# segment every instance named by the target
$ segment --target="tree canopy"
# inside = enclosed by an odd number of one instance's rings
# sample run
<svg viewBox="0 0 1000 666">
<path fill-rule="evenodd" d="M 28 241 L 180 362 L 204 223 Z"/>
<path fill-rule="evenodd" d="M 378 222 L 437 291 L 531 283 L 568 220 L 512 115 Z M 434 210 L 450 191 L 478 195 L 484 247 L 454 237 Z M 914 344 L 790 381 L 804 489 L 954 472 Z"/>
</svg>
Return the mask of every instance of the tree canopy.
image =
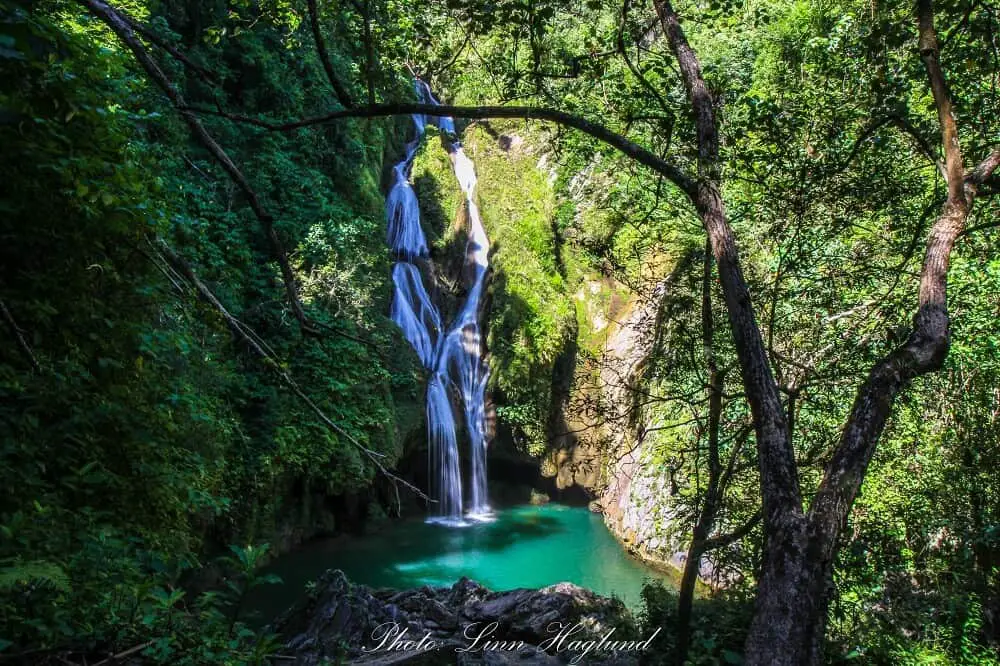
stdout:
<svg viewBox="0 0 1000 666">
<path fill-rule="evenodd" d="M 390 0 L 222 2 L 49 0 L 2 5 L 0 130 L 6 151 L 0 310 L 7 334 L 0 361 L 3 500 L 0 506 L 0 656 L 76 659 L 133 648 L 164 664 L 262 660 L 277 647 L 241 624 L 240 610 L 266 546 L 291 530 L 340 529 L 368 513 L 400 510 L 399 490 L 420 492 L 420 480 L 400 470 L 420 436 L 420 367 L 388 320 L 390 257 L 382 245 L 384 172 L 410 137 L 410 114 L 451 115 L 470 141 L 501 118 L 539 147 L 545 164 L 497 168 L 498 178 L 530 185 L 542 212 L 487 219 L 499 237 L 488 345 L 499 361 L 491 382 L 502 427 L 534 455 L 550 446 L 558 359 L 600 356 L 577 290 L 603 280 L 654 306 L 653 345 L 625 387 L 635 406 L 621 421 L 642 448 L 641 467 L 671 480 L 672 530 L 683 532 L 688 555 L 677 610 L 663 614 L 651 591 L 647 620 L 674 623 L 668 660 L 795 665 L 862 658 L 867 663 L 995 663 L 1000 632 L 1000 442 L 997 437 L 1000 262 L 994 250 L 1000 158 L 998 9 L 981 0 L 888 5 L 850 0 L 495 2 Z M 720 612 L 691 599 L 703 557 L 729 572 Z M 224 599 L 194 592 L 202 560 L 222 555 L 230 585 Z M 414 101 L 412 76 L 428 80 L 447 103 L 437 108 Z M 706 628 L 698 615 L 731 612 L 732 630 Z M 438 258 L 447 254 L 443 218 L 432 232 Z M 523 261 L 504 254 L 506 243 L 522 241 Z"/>
</svg>

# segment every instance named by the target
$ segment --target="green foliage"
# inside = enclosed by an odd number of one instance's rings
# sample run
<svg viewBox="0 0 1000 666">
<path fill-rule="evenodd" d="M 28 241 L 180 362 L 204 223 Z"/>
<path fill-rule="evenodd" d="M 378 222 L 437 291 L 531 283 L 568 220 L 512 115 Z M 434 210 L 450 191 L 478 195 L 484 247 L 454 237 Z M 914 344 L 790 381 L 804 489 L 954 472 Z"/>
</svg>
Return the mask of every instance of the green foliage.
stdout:
<svg viewBox="0 0 1000 666">
<path fill-rule="evenodd" d="M 858 2 L 761 2 L 674 3 L 720 110 L 724 196 L 774 373 L 794 418 L 793 437 L 804 496 L 811 497 L 844 424 L 854 393 L 876 360 L 903 341 L 913 308 L 924 236 L 944 197 L 935 163 L 940 137 L 925 70 L 917 55 L 913 5 Z M 1000 506 L 995 442 L 997 315 L 993 185 L 978 202 L 973 226 L 984 224 L 956 248 L 949 277 L 949 308 L 953 317 L 950 355 L 942 373 L 921 379 L 901 398 L 872 462 L 847 530 L 848 543 L 837 562 L 837 590 L 828 627 L 831 658 L 857 663 L 996 663 L 1000 606 L 996 506 Z M 455 100 L 478 104 L 506 101 L 551 105 L 600 121 L 695 174 L 695 129 L 673 57 L 650 25 L 651 11 L 636 3 L 623 19 L 620 3 L 497 4 L 488 11 L 476 3 L 455 2 L 476 41 L 439 80 Z M 640 298 L 690 251 L 699 252 L 704 236 L 679 192 L 585 136 L 562 130 L 553 134 L 558 233 L 597 276 L 594 293 L 582 293 L 584 314 L 610 311 L 612 277 Z M 657 349 L 644 368 L 643 472 L 669 478 L 671 530 L 688 533 L 706 496 L 705 367 L 701 352 L 699 260 L 680 272 L 663 301 Z M 935 3 L 943 61 L 970 164 L 983 158 L 997 142 L 996 12 L 968 2 Z M 735 474 L 719 512 L 718 532 L 737 526 L 760 504 L 753 437 L 740 437 L 750 420 L 718 284 L 713 282 L 717 358 L 726 375 L 722 441 L 724 459 L 738 451 Z M 753 531 L 740 545 L 713 555 L 714 562 L 738 573 L 736 588 L 752 587 L 762 536 Z M 603 338 L 581 324 L 578 342 L 598 349 Z"/>
<path fill-rule="evenodd" d="M 244 171 L 291 256 L 304 306 L 325 333 L 305 338 L 289 315 L 276 259 L 246 201 L 109 31 L 69 0 L 0 4 L 0 183 L 0 296 L 5 314 L 0 372 L 0 652 L 106 654 L 142 645 L 142 655 L 159 663 L 262 663 L 275 644 L 242 626 L 243 598 L 257 584 L 266 546 L 232 548 L 220 562 L 227 576 L 222 589 L 196 595 L 187 578 L 226 544 L 265 542 L 296 520 L 316 527 L 313 499 L 369 489 L 375 473 L 357 451 L 305 409 L 160 260 L 151 239 L 163 239 L 185 256 L 226 307 L 265 340 L 281 364 L 339 425 L 392 464 L 419 417 L 419 368 L 385 313 L 390 259 L 383 245 L 382 164 L 399 153 L 411 121 L 357 120 L 277 134 L 206 116 L 205 124 Z M 915 46 L 912 7 L 865 0 L 677 3 L 721 112 L 724 194 L 775 373 L 795 422 L 792 431 L 805 496 L 814 490 L 858 384 L 876 359 L 899 343 L 913 305 L 922 236 L 942 199 L 942 183 L 923 145 L 937 146 L 936 118 Z M 685 531 L 705 501 L 705 382 L 699 306 L 702 230 L 680 193 L 613 151 L 576 132 L 542 131 L 513 122 L 465 127 L 463 141 L 479 170 L 480 208 L 494 247 L 488 344 L 500 417 L 535 454 L 543 447 L 556 361 L 569 349 L 592 361 L 608 339 L 593 314 L 621 313 L 670 274 L 653 355 L 643 366 L 644 469 L 670 478 L 672 529 Z M 995 663 L 1000 603 L 1000 448 L 996 228 L 986 226 L 962 239 L 951 266 L 952 346 L 944 371 L 916 383 L 900 401 L 873 460 L 839 556 L 828 634 L 831 659 L 857 663 Z M 357 101 L 376 83 L 376 98 L 408 99 L 407 65 L 434 74 L 436 89 L 459 104 L 526 100 L 594 118 L 695 172 L 694 128 L 672 57 L 651 29 L 649 9 L 602 2 L 408 2 L 367 2 L 377 53 L 368 53 L 362 21 L 353 3 L 319 3 L 332 65 Z M 220 80 L 216 88 L 156 49 L 163 68 L 189 101 L 277 119 L 328 112 L 332 98 L 299 2 L 195 2 L 126 0 L 122 6 Z M 953 2 L 938 7 L 946 69 L 970 158 L 980 158 L 997 140 L 996 10 L 987 3 Z M 741 524 L 759 505 L 756 457 L 723 304 L 713 282 L 715 351 L 726 377 L 720 451 L 736 470 L 719 506 L 718 532 Z M 762 538 L 758 530 L 712 557 L 734 579 L 727 594 L 697 606 L 692 662 L 736 664 Z M 428 149 L 419 156 L 414 176 L 436 258 L 448 258 L 464 240 L 454 224 L 462 202 L 445 155 Z M 674 601 L 666 591 L 648 590 L 646 626 L 670 626 Z M 973 226 L 996 218 L 995 184 L 987 184 Z M 501 150 L 490 130 L 526 139 Z"/>
<path fill-rule="evenodd" d="M 685 664 L 696 666 L 738 665 L 743 663 L 742 655 L 743 639 L 750 620 L 752 605 L 745 599 L 733 595 L 721 594 L 695 600 L 695 618 L 690 649 Z M 642 589 L 642 607 L 639 613 L 640 635 L 649 636 L 658 628 L 663 628 L 655 643 L 655 649 L 644 654 L 645 663 L 656 665 L 676 664 L 673 637 L 676 625 L 677 592 L 657 582 L 648 582 Z"/>
<path fill-rule="evenodd" d="M 471 124 L 462 134 L 463 149 L 476 165 L 478 206 L 491 244 L 491 285 L 487 344 L 491 371 L 491 388 L 499 405 L 498 414 L 524 447 L 538 455 L 546 445 L 546 427 L 550 408 L 553 365 L 566 349 L 575 312 L 569 289 L 567 262 L 576 273 L 575 257 L 562 250 L 555 225 L 555 197 L 548 172 L 538 167 L 544 137 L 536 132 L 526 132 L 513 123 Z M 446 156 L 435 146 L 418 154 L 413 173 L 424 218 L 438 257 L 460 256 L 466 237 L 452 222 L 462 220 L 460 208 L 464 203 Z"/>
<path fill-rule="evenodd" d="M 71 591 L 71 585 L 68 577 L 63 569 L 57 565 L 43 561 L 19 562 L 13 560 L 0 570 L 0 592 L 11 592 L 19 588 L 48 586 L 62 593 L 67 593 Z"/>
<path fill-rule="evenodd" d="M 375 472 L 353 445 L 326 428 L 253 354 L 236 344 L 215 311 L 199 303 L 193 291 L 166 268 L 152 240 L 161 237 L 185 257 L 231 312 L 256 331 L 316 403 L 351 435 L 392 462 L 401 451 L 401 435 L 417 425 L 405 404 L 419 400 L 416 365 L 388 318 L 381 176 L 383 156 L 399 150 L 404 121 L 357 122 L 281 137 L 208 120 L 209 129 L 249 177 L 291 255 L 309 316 L 328 327 L 320 338 L 303 337 L 288 312 L 279 272 L 262 229 L 239 193 L 116 39 L 76 3 L 57 1 L 0 8 L 0 139 L 6 150 L 0 174 L 6 185 L 0 224 L 0 296 L 25 344 L 2 344 L 0 359 L 0 636 L 8 652 L 106 654 L 151 641 L 141 652 L 158 664 L 260 663 L 275 645 L 242 625 L 241 604 L 247 590 L 266 581 L 252 574 L 267 550 L 243 549 L 222 565 L 240 572 L 223 591 L 192 595 L 187 587 L 201 558 L 214 556 L 225 543 L 266 540 L 291 526 L 308 534 L 334 518 L 314 515 L 303 504 L 370 487 Z M 192 58 L 220 77 L 232 108 L 302 116 L 328 104 L 321 67 L 289 49 L 304 28 L 286 2 L 264 7 L 123 3 L 168 40 L 186 44 Z M 159 52 L 154 54 L 194 104 L 215 99 L 202 81 Z"/>
</svg>

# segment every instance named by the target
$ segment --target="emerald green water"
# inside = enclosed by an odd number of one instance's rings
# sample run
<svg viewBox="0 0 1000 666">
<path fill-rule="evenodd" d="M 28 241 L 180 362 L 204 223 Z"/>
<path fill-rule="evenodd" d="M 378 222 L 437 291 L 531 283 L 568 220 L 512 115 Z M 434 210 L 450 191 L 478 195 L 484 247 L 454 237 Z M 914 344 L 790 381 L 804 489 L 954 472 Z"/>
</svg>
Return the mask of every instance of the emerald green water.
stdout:
<svg viewBox="0 0 1000 666">
<path fill-rule="evenodd" d="M 280 575 L 284 584 L 258 588 L 250 604 L 263 617 L 273 616 L 294 602 L 306 584 L 331 567 L 343 570 L 352 581 L 375 587 L 408 588 L 425 585 L 449 586 L 464 575 L 496 591 L 522 587 L 537 588 L 563 581 L 572 582 L 604 595 L 615 595 L 633 609 L 639 607 L 641 587 L 647 579 L 655 579 L 670 583 L 664 574 L 647 567 L 627 555 L 598 516 L 581 507 L 549 504 L 541 506 L 520 506 L 497 510 L 496 521 L 455 528 L 421 521 L 405 521 L 373 535 L 351 539 L 334 539 L 317 543 L 278 559 L 269 571 Z"/>
</svg>

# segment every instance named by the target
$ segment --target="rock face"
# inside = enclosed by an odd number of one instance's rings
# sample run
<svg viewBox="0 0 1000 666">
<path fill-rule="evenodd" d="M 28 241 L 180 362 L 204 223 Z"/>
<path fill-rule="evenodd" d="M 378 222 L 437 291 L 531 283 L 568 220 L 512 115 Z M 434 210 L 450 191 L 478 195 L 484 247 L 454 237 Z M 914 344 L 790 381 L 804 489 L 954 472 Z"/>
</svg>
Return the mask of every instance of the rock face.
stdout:
<svg viewBox="0 0 1000 666">
<path fill-rule="evenodd" d="M 296 665 L 309 666 L 327 663 L 386 664 L 564 664 L 579 656 L 577 663 L 619 665 L 637 664 L 641 651 L 631 615 L 619 600 L 607 598 L 567 582 L 536 590 L 524 589 L 496 593 L 465 577 L 449 588 L 424 587 L 406 591 L 376 590 L 350 583 L 341 571 L 327 571 L 305 598 L 281 616 L 272 627 L 286 642 L 285 653 L 294 656 Z M 612 632 L 604 645 L 581 654 L 582 641 L 597 641 Z M 579 627 L 559 643 L 559 632 Z M 652 641 L 645 649 L 656 650 Z"/>
<path fill-rule="evenodd" d="M 676 483 L 665 466 L 656 463 L 657 442 L 647 434 L 661 424 L 651 421 L 642 404 L 646 401 L 647 361 L 660 343 L 661 305 L 691 260 L 691 255 L 680 259 L 664 277 L 641 291 L 623 289 L 610 280 L 585 282 L 576 296 L 592 337 L 590 353 L 582 356 L 558 395 L 564 397 L 555 407 L 552 447 L 542 470 L 554 478 L 557 487 L 583 486 L 595 499 L 591 508 L 602 513 L 609 528 L 630 552 L 651 563 L 683 569 L 691 525 L 678 517 L 675 503 Z M 712 577 L 712 565 L 707 557 L 702 562 L 700 576 L 707 581 Z"/>
</svg>

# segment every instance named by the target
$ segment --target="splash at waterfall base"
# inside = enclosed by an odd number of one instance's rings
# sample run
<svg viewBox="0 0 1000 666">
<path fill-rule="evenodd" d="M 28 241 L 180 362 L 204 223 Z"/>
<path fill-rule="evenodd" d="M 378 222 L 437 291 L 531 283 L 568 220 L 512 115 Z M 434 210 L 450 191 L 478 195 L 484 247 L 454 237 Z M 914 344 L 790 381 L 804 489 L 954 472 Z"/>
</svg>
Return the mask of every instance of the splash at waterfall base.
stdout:
<svg viewBox="0 0 1000 666">
<path fill-rule="evenodd" d="M 556 252 L 554 238 L 551 224 L 560 209 L 554 191 L 544 133 L 516 123 L 474 122 L 461 128 L 463 150 L 475 163 L 478 177 L 477 200 L 491 244 L 489 286 L 483 328 L 490 331 L 489 359 L 493 374 L 488 406 L 490 500 L 494 508 L 545 501 L 588 507 L 603 517 L 624 548 L 652 566 L 672 572 L 683 567 L 686 548 L 674 509 L 673 495 L 662 486 L 667 476 L 654 464 L 632 481 L 627 463 L 658 450 L 647 446 L 627 455 L 637 445 L 631 428 L 618 426 L 632 404 L 619 390 L 622 378 L 640 366 L 653 339 L 647 294 L 630 294 L 624 284 L 586 269 L 569 251 L 565 255 L 570 277 L 560 283 L 559 266 L 547 252 Z M 469 283 L 465 199 L 454 175 L 454 164 L 436 131 L 417 151 L 410 176 L 435 264 L 429 268 L 418 260 L 444 319 L 451 320 L 461 307 Z M 420 488 L 430 490 L 424 423 L 407 438 L 397 469 Z M 459 432 L 460 465 L 466 485 L 470 466 L 466 438 Z M 586 412 L 589 405 L 599 405 L 610 417 L 605 425 Z M 426 515 L 427 504 L 416 500 L 406 505 L 409 515 Z M 702 561 L 702 578 L 714 580 L 711 563 Z M 383 495 L 386 507 L 392 505 L 393 495 Z"/>
<path fill-rule="evenodd" d="M 489 243 L 475 202 L 476 170 L 454 137 L 454 122 L 450 118 L 413 115 L 417 136 L 407 145 L 404 157 L 393 169 L 393 182 L 386 199 L 387 243 L 398 260 L 392 271 L 394 290 L 391 315 L 429 373 L 426 394 L 426 414 L 428 445 L 428 490 L 432 500 L 430 520 L 454 527 L 491 519 L 487 490 L 486 451 L 489 441 L 486 423 L 486 390 L 490 372 L 485 362 L 480 323 L 488 271 Z M 413 161 L 429 126 L 435 127 L 446 136 L 445 145 L 463 195 L 468 238 L 465 250 L 466 293 L 463 304 L 450 322 L 446 323 L 424 283 L 421 264 L 428 274 L 433 268 L 421 220 L 419 202 L 408 177 Z M 464 490 L 459 449 L 459 434 L 468 444 L 470 465 L 468 491 Z M 426 84 L 419 80 L 414 83 L 419 98 L 427 103 L 438 104 Z"/>
</svg>

